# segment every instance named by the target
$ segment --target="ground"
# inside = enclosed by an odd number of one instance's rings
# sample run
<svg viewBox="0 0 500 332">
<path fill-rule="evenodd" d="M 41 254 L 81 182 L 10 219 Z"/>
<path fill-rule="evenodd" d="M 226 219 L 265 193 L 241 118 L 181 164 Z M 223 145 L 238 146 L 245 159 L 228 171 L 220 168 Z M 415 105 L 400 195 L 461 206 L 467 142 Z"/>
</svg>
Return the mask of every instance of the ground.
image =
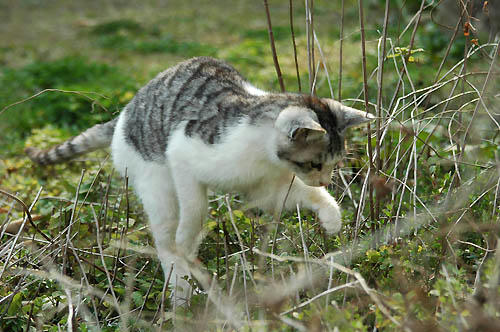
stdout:
<svg viewBox="0 0 500 332">
<path fill-rule="evenodd" d="M 105 150 L 68 163 L 44 168 L 32 165 L 22 152 L 25 146 L 49 147 L 93 124 L 112 118 L 148 80 L 167 67 L 192 56 L 207 55 L 228 60 L 260 89 L 279 91 L 263 1 L 88 1 L 82 2 L 25 0 L 0 3 L 0 224 L 5 225 L 0 234 L 0 331 L 73 329 L 78 330 L 179 330 L 323 330 L 438 331 L 495 331 L 498 327 L 500 257 L 497 251 L 499 205 L 498 154 L 498 51 L 479 30 L 470 32 L 459 26 L 455 37 L 432 20 L 431 11 L 440 12 L 439 5 L 425 0 L 422 15 L 418 15 L 421 1 L 391 1 L 383 75 L 377 71 L 382 50 L 385 0 L 345 1 L 343 32 L 340 2 L 312 1 L 312 22 L 307 26 L 304 3 L 293 1 L 293 18 L 301 91 L 308 94 L 313 81 L 316 95 L 340 98 L 348 105 L 367 110 L 381 118 L 369 128 L 354 129 L 347 137 L 347 158 L 335 173 L 330 190 L 343 208 L 344 227 L 338 236 L 328 236 L 320 229 L 316 216 L 306 211 L 281 216 L 280 221 L 246 208 L 235 195 L 213 194 L 197 264 L 193 265 L 198 290 L 188 308 L 172 308 L 142 208 L 129 185 L 114 172 Z M 270 1 L 269 6 L 278 58 L 287 91 L 299 92 L 294 56 L 288 1 Z M 365 36 L 361 36 L 358 3 L 364 10 Z M 312 68 L 319 76 L 309 75 L 309 61 L 315 48 Z M 317 36 L 313 46 L 308 37 L 312 26 Z M 23 212 L 29 207 L 31 220 Z M 362 45 L 367 53 L 364 65 Z M 363 72 L 366 67 L 366 95 Z M 463 17 L 474 24 L 474 17 Z"/>
</svg>

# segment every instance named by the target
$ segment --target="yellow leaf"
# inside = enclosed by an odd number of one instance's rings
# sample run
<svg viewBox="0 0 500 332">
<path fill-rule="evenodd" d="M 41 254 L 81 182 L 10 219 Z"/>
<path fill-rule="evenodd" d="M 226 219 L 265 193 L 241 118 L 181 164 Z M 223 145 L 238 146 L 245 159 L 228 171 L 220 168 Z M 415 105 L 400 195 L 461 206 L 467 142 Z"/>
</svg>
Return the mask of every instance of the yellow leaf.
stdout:
<svg viewBox="0 0 500 332">
<path fill-rule="evenodd" d="M 240 210 L 233 210 L 233 215 L 237 217 L 237 218 L 241 218 L 244 217 L 244 213 Z"/>
<path fill-rule="evenodd" d="M 134 97 L 134 93 L 130 91 L 127 91 L 127 92 L 123 94 L 120 98 L 120 102 L 124 103 L 129 101 Z"/>
</svg>

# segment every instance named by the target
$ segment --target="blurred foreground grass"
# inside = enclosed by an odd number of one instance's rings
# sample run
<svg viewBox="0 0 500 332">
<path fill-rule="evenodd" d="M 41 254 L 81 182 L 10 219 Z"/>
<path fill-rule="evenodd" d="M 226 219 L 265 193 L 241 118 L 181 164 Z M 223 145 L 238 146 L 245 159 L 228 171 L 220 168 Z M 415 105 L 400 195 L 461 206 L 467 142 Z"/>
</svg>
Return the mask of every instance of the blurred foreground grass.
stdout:
<svg viewBox="0 0 500 332">
<path fill-rule="evenodd" d="M 349 135 L 346 165 L 336 174 L 330 191 L 343 203 L 345 226 L 340 236 L 326 237 L 313 214 L 286 214 L 278 226 L 270 217 L 246 210 L 235 196 L 213 196 L 198 264 L 193 268 L 211 278 L 198 280 L 204 291 L 194 295 L 191 307 L 172 309 L 142 208 L 124 180 L 115 175 L 104 151 L 67 164 L 43 168 L 31 164 L 21 153 L 25 145 L 49 147 L 93 124 L 113 118 L 139 88 L 160 71 L 191 55 L 210 55 L 228 60 L 259 88 L 279 90 L 269 46 L 264 10 L 261 2 L 220 0 L 207 2 L 145 1 L 138 4 L 123 1 L 51 2 L 23 1 L 2 5 L 0 64 L 0 109 L 46 89 L 53 89 L 0 113 L 0 188 L 33 205 L 34 224 L 44 233 L 43 237 L 28 221 L 19 237 L 2 231 L 0 247 L 0 328 L 6 331 L 67 329 L 112 331 L 170 329 L 175 325 L 180 330 L 331 330 L 350 331 L 377 330 L 484 331 L 498 329 L 500 259 L 497 254 L 499 181 L 496 169 L 498 158 L 498 91 L 498 66 L 482 92 L 493 47 L 480 38 L 477 46 L 461 33 L 452 45 L 439 75 L 435 76 L 450 37 L 437 28 L 425 11 L 411 53 L 407 55 L 412 29 L 400 35 L 418 9 L 420 1 L 395 2 L 388 31 L 390 52 L 385 62 L 382 96 L 384 123 L 380 157 L 382 167 L 377 177 L 367 178 L 366 129 L 357 129 Z M 328 77 L 321 62 L 316 83 L 318 96 L 338 96 L 340 4 L 315 1 L 314 23 L 321 50 L 316 46 L 316 60 L 325 59 Z M 342 97 L 357 107 L 363 108 L 360 39 L 356 1 L 346 1 L 343 53 Z M 288 1 L 270 3 L 279 60 L 288 92 L 298 90 L 289 24 Z M 370 103 L 377 104 L 377 47 L 382 29 L 383 1 L 366 1 L 368 89 Z M 309 85 L 304 4 L 294 2 L 295 29 L 303 92 Z M 24 211 L 13 199 L 0 194 L 0 223 L 20 226 Z M 375 220 L 369 217 L 368 183 L 373 187 L 380 214 Z M 345 271 L 331 264 L 332 260 L 353 270 Z M 240 243 L 230 220 L 234 219 L 241 237 Z M 476 111 L 479 100 L 487 107 Z M 466 66 L 461 61 L 469 50 Z"/>
</svg>

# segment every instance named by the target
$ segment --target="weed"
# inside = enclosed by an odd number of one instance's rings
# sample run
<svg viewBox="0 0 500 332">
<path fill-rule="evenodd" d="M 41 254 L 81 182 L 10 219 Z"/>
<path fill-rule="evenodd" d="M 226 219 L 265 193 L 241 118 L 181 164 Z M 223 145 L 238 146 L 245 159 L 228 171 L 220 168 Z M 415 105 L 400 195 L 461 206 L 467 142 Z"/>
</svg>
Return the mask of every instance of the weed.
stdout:
<svg viewBox="0 0 500 332">
<path fill-rule="evenodd" d="M 380 123 L 372 125 L 370 133 L 360 128 L 349 133 L 346 162 L 335 175 L 332 189 L 343 207 L 344 228 L 338 236 L 328 237 L 321 229 L 315 215 L 304 211 L 282 215 L 279 224 L 269 216 L 245 209 L 236 196 L 213 195 L 205 228 L 206 236 L 192 270 L 197 280 L 191 307 L 172 309 L 163 275 L 141 206 L 123 179 L 117 177 L 103 153 L 92 154 L 69 163 L 43 168 L 33 165 L 21 155 L 24 144 L 48 147 L 97 122 L 105 121 L 130 100 L 145 78 L 123 74 L 131 62 L 146 67 L 152 62 L 173 63 L 179 56 L 216 55 L 229 61 L 260 87 L 278 89 L 262 7 L 257 21 L 253 21 L 254 3 L 242 3 L 244 16 L 215 14 L 240 8 L 232 2 L 213 2 L 199 10 L 177 2 L 166 12 L 177 20 L 165 20 L 158 9 L 144 4 L 144 12 L 152 19 L 113 19 L 94 13 L 102 23 L 80 30 L 79 36 L 98 48 L 83 52 L 90 55 L 104 50 L 109 64 L 74 55 L 48 61 L 37 60 L 27 65 L 2 67 L 0 78 L 0 99 L 5 106 L 47 89 L 53 89 L 1 112 L 0 186 L 32 208 L 33 225 L 27 221 L 20 235 L 0 231 L 0 331 L 67 329 L 113 331 L 121 330 L 148 331 L 158 328 L 184 330 L 333 330 L 345 331 L 498 330 L 500 255 L 498 251 L 499 188 L 497 158 L 500 153 L 496 110 L 498 103 L 495 46 L 471 42 L 461 26 L 445 58 L 449 37 L 429 19 L 432 1 L 390 1 L 385 56 L 382 51 L 384 24 L 383 0 L 365 1 L 366 38 L 359 34 L 357 1 L 346 1 L 342 76 L 338 75 L 340 9 L 336 2 L 307 2 L 308 9 L 299 6 L 294 10 L 301 82 L 309 82 L 308 60 L 314 58 L 316 94 L 327 97 L 341 82 L 344 102 L 380 114 Z M 288 25 L 288 8 L 279 3 L 270 7 L 276 46 L 286 88 L 296 87 L 295 66 Z M 11 196 L 0 195 L 0 224 L 25 221 L 23 207 Z M 165 33 L 170 22 L 199 25 L 207 29 L 189 39 Z M 1 49 L 1 59 L 8 59 L 15 48 L 15 44 Z M 317 37 L 313 46 L 305 34 L 314 27 Z M 367 72 L 366 96 L 362 95 L 363 71 Z M 298 27 L 308 12 L 313 19 Z M 216 34 L 219 43 L 205 41 Z M 363 62 L 361 48 L 363 42 L 367 53 Z M 418 10 L 423 2 L 424 8 L 419 22 Z M 235 234 L 231 220 L 235 221 L 239 235 Z M 372 163 L 366 150 L 372 148 Z"/>
</svg>

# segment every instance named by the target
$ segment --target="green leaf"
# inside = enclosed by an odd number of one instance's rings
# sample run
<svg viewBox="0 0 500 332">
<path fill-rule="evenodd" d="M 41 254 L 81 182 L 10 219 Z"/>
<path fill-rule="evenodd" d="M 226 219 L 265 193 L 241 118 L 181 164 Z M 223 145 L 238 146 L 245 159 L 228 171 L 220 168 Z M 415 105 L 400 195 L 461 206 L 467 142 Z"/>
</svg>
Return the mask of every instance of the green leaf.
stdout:
<svg viewBox="0 0 500 332">
<path fill-rule="evenodd" d="M 234 217 L 235 215 L 238 218 L 242 218 L 244 217 L 244 213 L 240 210 L 233 210 Z"/>
<path fill-rule="evenodd" d="M 18 294 L 15 294 L 7 312 L 9 316 L 12 316 L 22 313 L 22 303 L 23 295 L 20 293 L 16 293 Z"/>
<path fill-rule="evenodd" d="M 368 259 L 370 262 L 374 263 L 378 262 L 381 255 L 378 251 L 372 250 L 368 250 L 366 253 L 366 255 Z"/>
<path fill-rule="evenodd" d="M 134 304 L 136 307 L 140 307 L 142 304 L 144 302 L 142 293 L 141 293 L 138 291 L 134 291 L 132 294 L 132 300 Z"/>
</svg>

